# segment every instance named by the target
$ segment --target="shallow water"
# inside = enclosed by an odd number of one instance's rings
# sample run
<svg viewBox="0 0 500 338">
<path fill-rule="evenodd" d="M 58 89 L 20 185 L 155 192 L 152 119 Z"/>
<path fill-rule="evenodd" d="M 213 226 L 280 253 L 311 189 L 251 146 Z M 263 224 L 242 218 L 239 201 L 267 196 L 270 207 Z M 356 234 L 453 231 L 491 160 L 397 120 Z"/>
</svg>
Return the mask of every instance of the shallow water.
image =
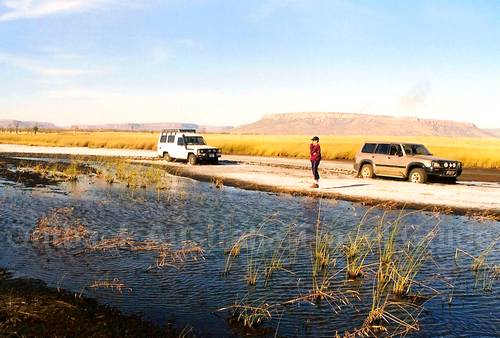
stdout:
<svg viewBox="0 0 500 338">
<path fill-rule="evenodd" d="M 333 236 L 335 243 L 341 244 L 369 208 L 360 204 L 248 191 L 227 187 L 216 189 L 214 185 L 171 176 L 167 189 L 160 192 L 159 200 L 156 189 L 128 189 L 120 184 L 109 185 L 99 179 L 82 177 L 77 184 L 70 183 L 27 189 L 20 184 L 0 180 L 0 264 L 17 275 L 41 279 L 51 286 L 61 287 L 96 298 L 100 301 L 117 307 L 126 313 L 143 313 L 145 318 L 161 325 L 170 319 L 179 327 L 189 323 L 198 336 L 280 335 L 285 336 L 328 336 L 360 327 L 370 308 L 373 274 L 368 267 L 365 277 L 346 282 L 343 257 L 339 254 L 329 290 L 358 290 L 361 298 L 339 309 L 325 301 L 315 304 L 303 302 L 273 308 L 273 318 L 251 332 L 229 322 L 227 313 L 216 310 L 243 300 L 252 303 L 278 304 L 308 293 L 311 288 L 311 250 L 318 216 L 323 231 Z M 454 258 L 456 247 L 477 255 L 500 235 L 500 223 L 492 221 L 481 222 L 462 216 L 420 212 L 407 215 L 398 240 L 400 244 L 415 238 L 419 239 L 438 224 L 439 232 L 429 248 L 433 255 L 422 268 L 417 278 L 422 285 L 415 285 L 414 292 L 433 297 L 425 303 L 418 319 L 420 330 L 412 335 L 425 336 L 499 336 L 500 292 L 495 282 L 490 292 L 483 290 L 482 280 L 477 281 L 469 268 L 470 260 L 463 258 L 456 264 Z M 156 253 L 119 251 L 104 252 L 85 252 L 81 243 L 54 248 L 50 245 L 29 241 L 30 231 L 40 218 L 53 209 L 73 206 L 73 217 L 80 220 L 92 233 L 91 242 L 117 235 L 125 235 L 138 240 L 155 240 L 169 243 L 175 248 L 181 248 L 185 242 L 197 242 L 204 250 L 204 259 L 187 259 L 176 267 L 148 270 L 155 263 Z M 248 286 L 245 280 L 248 256 L 254 257 L 256 262 L 265 262 L 284 238 L 284 266 L 288 271 L 276 271 L 266 287 L 264 282 L 263 263 L 258 265 L 260 272 L 256 286 Z M 243 245 L 240 255 L 233 260 L 229 274 L 222 274 L 228 257 L 224 252 L 242 235 L 259 228 L 266 237 L 248 241 L 255 246 L 253 251 Z M 111 280 L 117 277 L 132 290 L 121 293 L 107 289 L 92 289 L 88 287 L 95 280 Z M 491 264 L 498 264 L 500 253 L 496 247 L 486 260 Z M 387 211 L 388 220 L 395 219 L 400 210 Z M 371 231 L 378 219 L 374 219 L 364 227 L 365 231 Z M 369 215 L 381 217 L 385 210 L 375 209 Z M 367 263 L 373 263 L 376 255 L 370 253 Z"/>
</svg>

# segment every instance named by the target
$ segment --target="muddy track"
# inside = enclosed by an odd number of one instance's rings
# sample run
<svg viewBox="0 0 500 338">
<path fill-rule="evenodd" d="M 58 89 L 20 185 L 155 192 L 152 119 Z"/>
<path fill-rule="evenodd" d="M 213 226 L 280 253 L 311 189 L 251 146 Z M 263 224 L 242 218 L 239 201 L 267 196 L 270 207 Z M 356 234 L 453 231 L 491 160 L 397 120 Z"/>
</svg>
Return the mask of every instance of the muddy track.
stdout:
<svg viewBox="0 0 500 338">
<path fill-rule="evenodd" d="M 461 181 L 454 185 L 434 183 L 421 185 L 400 180 L 380 179 L 364 180 L 354 177 L 350 162 L 334 161 L 324 161 L 321 165 L 321 183 L 319 189 L 310 189 L 310 173 L 307 168 L 308 160 L 302 160 L 237 156 L 225 156 L 219 165 L 206 165 L 190 166 L 183 163 L 172 163 L 157 159 L 151 159 L 155 152 L 119 149 L 101 149 L 79 148 L 37 147 L 6 145 L 0 145 L 0 152 L 17 153 L 26 156 L 30 153 L 39 156 L 44 153 L 53 156 L 69 155 L 123 157 L 140 163 L 164 167 L 171 174 L 209 182 L 216 182 L 220 185 L 237 187 L 244 189 L 297 195 L 338 199 L 374 204 L 384 204 L 391 207 L 422 208 L 449 213 L 467 214 L 500 219 L 500 182 Z"/>
</svg>

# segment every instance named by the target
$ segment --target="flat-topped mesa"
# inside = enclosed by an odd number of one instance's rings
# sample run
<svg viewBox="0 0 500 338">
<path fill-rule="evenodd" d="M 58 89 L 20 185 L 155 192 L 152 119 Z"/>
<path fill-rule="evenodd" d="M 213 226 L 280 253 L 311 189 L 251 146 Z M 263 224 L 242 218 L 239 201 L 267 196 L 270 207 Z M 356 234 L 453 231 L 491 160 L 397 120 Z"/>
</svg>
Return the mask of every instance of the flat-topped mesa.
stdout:
<svg viewBox="0 0 500 338">
<path fill-rule="evenodd" d="M 390 116 L 380 115 L 373 115 L 354 113 L 330 112 L 294 112 L 292 113 L 286 113 L 268 114 L 264 115 L 262 119 L 277 120 L 286 120 L 309 119 L 348 119 L 364 117 L 365 118 L 381 118 L 385 117 L 390 118 Z"/>
<path fill-rule="evenodd" d="M 461 126 L 465 127 L 476 128 L 475 124 L 467 122 L 461 122 L 449 120 L 426 119 L 408 116 L 409 117 L 400 117 L 385 115 L 376 115 L 356 113 L 326 112 L 295 112 L 293 113 L 288 113 L 268 114 L 264 115 L 262 119 L 280 121 L 287 121 L 309 119 L 357 119 L 376 120 L 401 121 L 418 122 L 432 125 L 449 126 Z"/>
<path fill-rule="evenodd" d="M 259 121 L 233 129 L 232 132 L 237 133 L 304 135 L 310 134 L 333 135 L 358 135 L 363 136 L 367 135 L 422 136 L 476 137 L 492 137 L 492 134 L 478 128 L 472 123 L 459 122 L 444 120 L 424 119 L 413 117 L 398 117 L 383 115 L 372 115 L 355 113 L 327 112 L 300 112 L 296 113 L 267 114 Z"/>
</svg>

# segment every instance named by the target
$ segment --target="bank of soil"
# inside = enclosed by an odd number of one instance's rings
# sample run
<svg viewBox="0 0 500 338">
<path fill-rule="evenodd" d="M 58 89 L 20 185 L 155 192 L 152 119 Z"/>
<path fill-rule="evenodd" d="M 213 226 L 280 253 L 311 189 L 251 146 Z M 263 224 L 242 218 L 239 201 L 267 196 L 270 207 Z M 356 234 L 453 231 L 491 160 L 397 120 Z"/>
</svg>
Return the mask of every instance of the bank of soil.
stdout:
<svg viewBox="0 0 500 338">
<path fill-rule="evenodd" d="M 127 316 L 122 314 L 117 310 L 107 306 L 101 305 L 94 300 L 61 289 L 49 288 L 44 282 L 34 279 L 11 278 L 4 270 L 0 270 L 0 336 L 59 337 L 67 336 L 78 337 L 171 337 L 177 336 L 173 329 L 157 327 L 143 320 L 138 316 Z"/>
</svg>

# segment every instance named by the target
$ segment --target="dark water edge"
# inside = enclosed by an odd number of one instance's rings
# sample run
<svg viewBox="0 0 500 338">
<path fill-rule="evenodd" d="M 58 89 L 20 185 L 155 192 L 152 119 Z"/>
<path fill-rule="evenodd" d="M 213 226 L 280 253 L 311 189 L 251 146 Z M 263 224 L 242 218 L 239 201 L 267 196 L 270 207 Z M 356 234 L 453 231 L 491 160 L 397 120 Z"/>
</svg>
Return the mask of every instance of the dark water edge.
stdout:
<svg viewBox="0 0 500 338">
<path fill-rule="evenodd" d="M 51 288 L 40 280 L 25 278 L 13 278 L 4 270 L 0 270 L 0 336 L 13 336 L 32 337 L 37 336 L 110 337 L 178 337 L 180 332 L 175 330 L 172 326 L 159 327 L 142 319 L 139 315 L 123 315 L 119 310 L 100 304 L 95 300 L 63 289 Z"/>
<path fill-rule="evenodd" d="M 339 273 L 331 280 L 331 289 L 356 290 L 362 295 L 360 300 L 336 313 L 326 301 L 316 305 L 303 302 L 277 308 L 271 319 L 254 330 L 246 330 L 229 322 L 227 313 L 215 311 L 238 301 L 281 303 L 308 292 L 311 286 L 310 255 L 318 215 L 323 228 L 333 236 L 335 243 L 342 244 L 369 207 L 354 203 L 249 191 L 226 187 L 218 189 L 212 184 L 171 177 L 168 188 L 159 193 L 153 189 L 128 189 L 121 184 L 108 185 L 102 179 L 81 177 L 78 183 L 56 183 L 29 188 L 18 182 L 0 180 L 0 225 L 2 240 L 0 246 L 0 264 L 19 276 L 41 279 L 52 287 L 62 287 L 118 308 L 126 314 L 142 313 L 146 319 L 159 326 L 173 320 L 179 328 L 189 323 L 198 336 L 274 335 L 285 336 L 329 336 L 359 327 L 366 316 L 371 295 L 373 273 L 367 269 L 366 276 L 355 281 L 346 281 L 345 273 Z M 418 336 L 475 336 L 498 336 L 499 322 L 496 315 L 500 307 L 498 286 L 495 282 L 491 291 L 485 291 L 470 270 L 468 261 L 455 263 L 454 258 L 456 247 L 477 255 L 500 235 L 499 222 L 487 221 L 481 222 L 462 216 L 421 212 L 408 216 L 398 241 L 402 246 L 406 241 L 423 236 L 438 223 L 440 231 L 430 248 L 433 259 L 423 266 L 417 278 L 425 287 L 416 286 L 414 292 L 433 297 L 425 303 L 419 317 L 420 331 L 411 334 Z M 137 240 L 159 240 L 180 249 L 187 242 L 195 242 L 204 248 L 204 259 L 187 260 L 175 268 L 148 269 L 155 261 L 155 254 L 120 251 L 102 253 L 82 252 L 82 242 L 56 248 L 28 240 L 30 232 L 40 218 L 56 208 L 72 207 L 74 216 L 93 232 L 91 243 L 117 235 L 128 236 Z M 261 267 L 285 236 L 288 243 L 286 266 L 294 274 L 278 271 L 267 286 L 261 273 L 255 286 L 248 286 L 245 280 L 248 257 L 256 257 Z M 260 228 L 267 238 L 263 243 L 255 242 L 258 251 L 243 247 L 240 256 L 235 259 L 229 274 L 222 274 L 228 257 L 224 253 L 241 235 Z M 87 287 L 94 281 L 114 279 L 123 280 L 133 291 L 121 293 Z M 492 264 L 498 264 L 499 253 L 496 247 L 487 259 Z M 395 219 L 400 210 L 387 211 L 386 218 Z M 342 271 L 343 260 L 340 254 L 335 271 Z M 374 209 L 373 215 L 380 218 L 386 210 Z M 375 261 L 371 254 L 368 263 Z"/>
</svg>

